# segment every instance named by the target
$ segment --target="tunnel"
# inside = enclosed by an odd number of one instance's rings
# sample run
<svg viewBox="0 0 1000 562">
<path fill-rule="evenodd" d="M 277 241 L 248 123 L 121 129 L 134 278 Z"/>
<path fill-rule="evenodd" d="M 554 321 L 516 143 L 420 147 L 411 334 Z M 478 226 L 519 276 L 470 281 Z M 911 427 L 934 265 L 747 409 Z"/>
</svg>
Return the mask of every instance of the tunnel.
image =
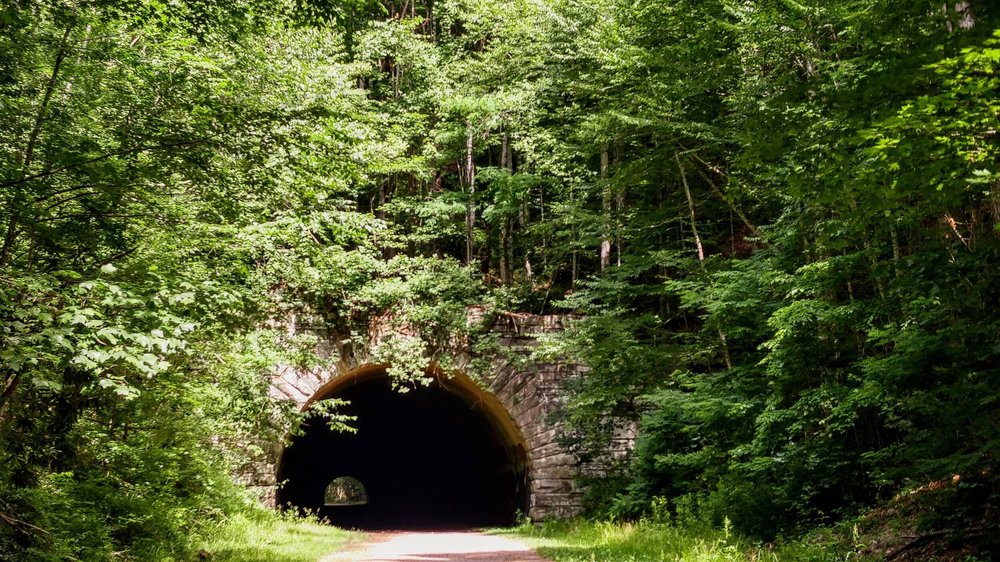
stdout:
<svg viewBox="0 0 1000 562">
<path fill-rule="evenodd" d="M 410 387 L 405 393 L 393 389 L 384 367 L 370 367 L 339 377 L 319 390 L 306 407 L 320 400 L 336 398 L 350 402 L 337 412 L 356 416 L 353 433 L 331 430 L 322 417 L 309 418 L 283 451 L 276 468 L 279 485 L 276 500 L 280 507 L 313 513 L 337 526 L 366 530 L 407 529 L 436 530 L 512 525 L 528 508 L 527 455 L 521 434 L 499 402 L 462 374 L 428 373 L 429 384 Z"/>
</svg>

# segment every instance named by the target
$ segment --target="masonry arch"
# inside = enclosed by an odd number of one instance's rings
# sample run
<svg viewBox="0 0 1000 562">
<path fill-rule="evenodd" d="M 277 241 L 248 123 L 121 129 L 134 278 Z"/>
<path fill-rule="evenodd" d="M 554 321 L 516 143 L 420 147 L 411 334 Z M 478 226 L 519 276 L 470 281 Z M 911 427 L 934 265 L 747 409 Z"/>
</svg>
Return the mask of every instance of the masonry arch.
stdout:
<svg viewBox="0 0 1000 562">
<path fill-rule="evenodd" d="M 517 424 L 500 401 L 461 372 L 447 373 L 435 367 L 426 371 L 431 383 L 402 393 L 392 389 L 385 365 L 364 365 L 326 382 L 305 403 L 303 410 L 320 400 L 339 398 L 351 402 L 342 412 L 357 416 L 356 433 L 333 432 L 319 418 L 305 423 L 303 433 L 293 437 L 278 459 L 276 500 L 279 506 L 310 510 L 340 526 L 366 529 L 457 528 L 513 524 L 518 515 L 529 512 L 529 450 Z M 333 480 L 346 474 L 355 479 L 366 489 L 366 503 L 349 505 L 326 505 L 323 494 Z"/>
</svg>

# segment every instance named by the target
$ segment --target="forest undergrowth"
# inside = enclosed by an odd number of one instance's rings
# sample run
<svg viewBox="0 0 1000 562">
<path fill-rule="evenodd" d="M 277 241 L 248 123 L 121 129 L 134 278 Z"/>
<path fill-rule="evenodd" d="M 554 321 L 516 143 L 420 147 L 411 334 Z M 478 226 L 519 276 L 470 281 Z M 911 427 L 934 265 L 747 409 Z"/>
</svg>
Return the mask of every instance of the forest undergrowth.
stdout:
<svg viewBox="0 0 1000 562">
<path fill-rule="evenodd" d="M 768 544 L 736 536 L 727 524 L 720 528 L 693 523 L 681 523 L 643 519 L 638 521 L 628 522 L 576 520 L 550 523 L 539 526 L 527 525 L 506 532 L 523 539 L 537 549 L 540 554 L 557 562 L 594 562 L 598 561 L 635 562 L 833 562 L 876 560 L 881 558 L 863 556 L 850 545 L 829 539 L 789 541 Z"/>
</svg>

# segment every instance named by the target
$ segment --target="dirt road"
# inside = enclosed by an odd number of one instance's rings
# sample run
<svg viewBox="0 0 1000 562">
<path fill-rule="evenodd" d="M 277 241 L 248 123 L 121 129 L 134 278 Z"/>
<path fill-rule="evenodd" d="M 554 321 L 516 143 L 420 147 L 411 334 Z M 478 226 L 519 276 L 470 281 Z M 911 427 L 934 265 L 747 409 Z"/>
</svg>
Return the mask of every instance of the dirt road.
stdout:
<svg viewBox="0 0 1000 562">
<path fill-rule="evenodd" d="M 333 553 L 323 558 L 319 562 L 509 562 L 551 562 L 538 555 L 524 543 L 510 538 L 494 536 L 476 532 L 380 532 L 367 534 L 366 540 L 352 544 L 345 551 Z"/>
</svg>

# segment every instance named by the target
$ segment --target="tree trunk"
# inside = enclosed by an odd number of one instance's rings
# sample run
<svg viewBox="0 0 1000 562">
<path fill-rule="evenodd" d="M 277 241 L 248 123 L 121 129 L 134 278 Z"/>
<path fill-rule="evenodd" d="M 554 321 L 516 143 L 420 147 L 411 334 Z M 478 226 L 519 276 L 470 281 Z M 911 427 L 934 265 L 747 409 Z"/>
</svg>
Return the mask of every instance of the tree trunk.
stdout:
<svg viewBox="0 0 1000 562">
<path fill-rule="evenodd" d="M 474 229 L 476 217 L 475 194 L 475 172 L 473 156 L 474 146 L 474 131 L 471 123 L 467 123 L 466 142 L 466 150 L 464 172 L 464 182 L 466 186 L 468 195 L 466 211 L 466 264 L 472 264 L 474 251 L 473 242 Z"/>
<path fill-rule="evenodd" d="M 502 136 L 501 143 L 500 166 L 504 169 L 513 172 L 513 164 L 512 151 L 509 140 L 509 133 L 505 131 Z"/>
<path fill-rule="evenodd" d="M 571 239 L 570 243 L 573 248 L 571 255 L 571 290 L 575 290 L 578 274 L 578 251 L 576 245 L 578 231 L 575 216 L 570 216 L 570 229 Z M 570 207 L 574 212 L 576 209 L 576 203 L 575 190 L 570 187 Z"/>
<path fill-rule="evenodd" d="M 545 208 L 544 185 L 539 185 L 539 195 L 540 223 L 545 224 Z M 543 229 L 541 241 L 542 257 L 543 270 L 547 264 L 547 251 L 546 253 L 548 238 L 547 229 Z M 997 216 L 1000 216 L 999 212 Z"/>
<path fill-rule="evenodd" d="M 955 3 L 953 9 L 957 16 L 956 21 L 953 21 L 949 13 L 952 9 L 946 2 L 942 7 L 942 11 L 947 18 L 946 25 L 948 31 L 953 32 L 956 28 L 966 31 L 974 27 L 976 22 L 975 13 L 971 2 L 967 0 L 963 0 Z"/>
<path fill-rule="evenodd" d="M 602 240 L 600 250 L 600 271 L 604 273 L 610 263 L 611 247 L 611 236 L 612 230 L 611 226 L 613 197 L 610 189 L 608 180 L 609 162 L 609 150 L 608 143 L 603 143 L 600 158 L 600 178 L 602 197 Z"/>
<path fill-rule="evenodd" d="M 0 422 L 2 422 L 4 417 L 3 412 L 7 401 L 13 396 L 20 384 L 22 376 L 21 372 L 13 372 L 5 381 L 5 387 L 1 393 L 0 391 Z"/>
<path fill-rule="evenodd" d="M 433 4 L 433 0 L 427 0 L 425 4 L 426 8 L 425 15 L 425 33 L 431 36 L 432 41 L 436 42 L 436 25 L 434 17 Z"/>
<path fill-rule="evenodd" d="M 505 285 L 511 285 L 513 281 L 512 238 L 512 219 L 509 217 L 504 217 L 501 222 L 500 237 L 500 274 L 501 282 Z"/>
<path fill-rule="evenodd" d="M 703 264 L 705 260 L 705 254 L 701 239 L 697 229 L 696 218 L 696 210 L 694 201 L 686 177 L 683 166 L 678 155 L 674 154 L 680 172 L 690 214 L 690 222 L 693 236 L 696 246 L 699 262 Z"/>
<path fill-rule="evenodd" d="M 501 220 L 500 241 L 500 275 L 503 285 L 509 285 L 513 284 L 514 242 L 514 216 L 506 216 Z M 509 140 L 509 134 L 505 131 L 502 136 L 501 143 L 500 166 L 513 175 L 513 166 L 512 155 Z"/>
<path fill-rule="evenodd" d="M 615 232 L 616 264 L 619 268 L 622 264 L 623 240 L 623 223 L 622 219 L 625 206 L 625 189 L 622 185 L 615 194 L 614 212 Z M 616 146 L 614 157 L 614 161 L 616 165 L 620 162 L 620 149 Z"/>
</svg>

